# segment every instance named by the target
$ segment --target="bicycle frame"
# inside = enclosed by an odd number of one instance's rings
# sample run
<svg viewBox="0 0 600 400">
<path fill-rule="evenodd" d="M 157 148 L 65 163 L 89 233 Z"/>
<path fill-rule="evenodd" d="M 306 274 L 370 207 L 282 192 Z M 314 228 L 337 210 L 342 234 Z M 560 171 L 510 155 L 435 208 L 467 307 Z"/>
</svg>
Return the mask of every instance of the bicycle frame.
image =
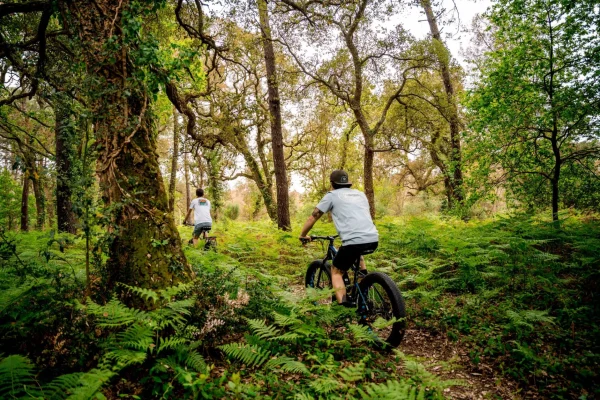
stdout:
<svg viewBox="0 0 600 400">
<path fill-rule="evenodd" d="M 347 289 L 347 298 L 354 302 L 358 299 L 355 297 L 357 293 L 361 296 L 364 305 L 366 303 L 366 299 L 359 289 L 358 279 L 358 275 L 360 268 L 360 255 L 354 262 L 350 269 L 354 272 L 352 282 L 350 285 L 350 279 L 348 275 L 348 271 L 344 272 L 343 277 L 344 283 Z M 324 259 L 322 261 L 324 265 L 328 261 L 333 261 L 333 259 L 337 254 L 338 251 L 334 245 L 334 241 L 337 236 L 311 236 L 311 240 L 326 240 L 329 242 L 327 246 L 327 252 Z M 321 273 L 319 272 L 316 283 L 319 285 L 321 277 Z"/>
</svg>

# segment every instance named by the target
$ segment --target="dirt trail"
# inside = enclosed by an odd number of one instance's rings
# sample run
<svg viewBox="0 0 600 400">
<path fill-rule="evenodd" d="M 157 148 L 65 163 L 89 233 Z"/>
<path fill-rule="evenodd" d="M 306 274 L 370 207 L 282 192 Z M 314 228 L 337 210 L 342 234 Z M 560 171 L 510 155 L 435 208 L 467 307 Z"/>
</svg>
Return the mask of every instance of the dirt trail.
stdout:
<svg viewBox="0 0 600 400">
<path fill-rule="evenodd" d="M 517 394 L 518 388 L 516 383 L 504 377 L 490 366 L 482 362 L 476 366 L 471 363 L 468 356 L 468 351 L 459 343 L 450 341 L 443 335 L 433 336 L 428 331 L 409 329 L 399 349 L 405 354 L 414 358 L 425 366 L 427 370 L 445 380 L 461 380 L 465 385 L 448 387 L 444 393 L 445 397 L 451 399 L 512 399 L 535 398 L 534 394 L 525 396 Z"/>
<path fill-rule="evenodd" d="M 539 398 L 535 393 L 529 392 L 520 395 L 518 385 L 484 362 L 481 362 L 476 366 L 470 361 L 467 350 L 462 343 L 449 341 L 445 335 L 433 335 L 429 332 L 424 330 L 408 329 L 404 338 L 398 350 L 422 364 L 429 372 L 444 380 L 454 380 L 461 381 L 464 385 L 458 385 L 445 389 L 444 396 L 449 399 L 471 400 L 490 399 L 514 400 Z M 295 284 L 289 286 L 287 290 L 298 296 L 303 296 L 305 289 L 303 285 Z M 398 366 L 401 373 L 403 366 Z M 396 358 L 395 354 L 391 357 Z"/>
</svg>

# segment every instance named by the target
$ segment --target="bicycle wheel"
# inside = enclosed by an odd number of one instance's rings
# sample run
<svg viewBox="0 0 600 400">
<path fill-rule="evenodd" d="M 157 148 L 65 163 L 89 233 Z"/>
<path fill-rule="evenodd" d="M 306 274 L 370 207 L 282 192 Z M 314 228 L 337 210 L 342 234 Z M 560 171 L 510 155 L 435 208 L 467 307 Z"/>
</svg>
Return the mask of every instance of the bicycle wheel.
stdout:
<svg viewBox="0 0 600 400">
<path fill-rule="evenodd" d="M 403 339 L 406 327 L 406 317 L 405 304 L 401 294 L 396 284 L 387 275 L 377 272 L 367 274 L 359 284 L 360 292 L 358 295 L 358 307 L 360 318 L 360 323 L 368 326 L 377 337 L 383 342 L 392 347 L 397 347 Z"/>
<path fill-rule="evenodd" d="M 217 244 L 216 237 L 208 237 L 205 242 L 204 249 L 206 251 L 211 250 L 216 251 L 217 247 Z"/>
<path fill-rule="evenodd" d="M 329 263 L 324 264 L 322 260 L 314 260 L 309 266 L 306 273 L 305 278 L 305 287 L 309 287 L 314 288 L 320 290 L 327 290 L 332 288 L 331 274 L 330 269 Z M 335 295 L 333 295 L 332 299 L 326 299 L 321 303 L 329 303 L 330 301 L 335 301 Z"/>
</svg>

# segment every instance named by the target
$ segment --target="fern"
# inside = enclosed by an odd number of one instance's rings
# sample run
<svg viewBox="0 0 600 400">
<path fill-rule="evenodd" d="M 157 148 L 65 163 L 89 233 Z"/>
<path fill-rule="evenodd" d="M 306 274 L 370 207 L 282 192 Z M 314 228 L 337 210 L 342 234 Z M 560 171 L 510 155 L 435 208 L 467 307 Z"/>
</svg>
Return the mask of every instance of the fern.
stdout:
<svg viewBox="0 0 600 400">
<path fill-rule="evenodd" d="M 273 312 L 273 316 L 275 324 L 281 327 L 288 327 L 300 324 L 302 324 L 302 321 L 296 317 L 295 313 L 292 313 L 292 314 L 288 316 L 275 312 Z"/>
<path fill-rule="evenodd" d="M 134 294 L 147 301 L 151 299 L 156 303 L 159 299 L 159 294 L 155 291 L 149 289 L 132 286 L 127 285 L 123 283 L 119 283 L 118 285 L 123 287 L 127 289 L 133 293 Z"/>
<path fill-rule="evenodd" d="M 255 345 L 247 345 L 235 343 L 218 346 L 226 355 L 247 365 L 257 367 L 266 362 L 270 355 L 268 351 L 261 348 Z"/>
<path fill-rule="evenodd" d="M 207 366 L 205 361 L 203 357 L 198 352 L 194 350 L 190 350 L 186 349 L 184 361 L 186 366 L 193 370 L 197 372 L 203 372 L 207 370 Z"/>
<path fill-rule="evenodd" d="M 99 327 L 119 327 L 129 325 L 136 321 L 144 319 L 146 313 L 139 310 L 129 308 L 122 304 L 119 300 L 115 299 L 110 300 L 105 306 L 99 305 L 88 299 L 87 307 L 87 313 L 97 317 L 99 321 L 95 324 Z"/>
<path fill-rule="evenodd" d="M 281 356 L 270 360 L 265 364 L 265 368 L 271 369 L 278 368 L 285 372 L 296 373 L 309 374 L 307 367 L 301 362 L 294 359 L 290 357 L 285 356 Z"/>
<path fill-rule="evenodd" d="M 338 373 L 345 381 L 349 382 L 353 382 L 361 380 L 364 378 L 366 371 L 366 364 L 369 360 L 371 356 L 367 355 L 357 363 L 352 364 L 339 371 Z"/>
<path fill-rule="evenodd" d="M 20 355 L 12 355 L 5 358 L 0 361 L 0 398 L 14 397 L 25 393 L 29 390 L 32 390 L 35 382 L 35 376 L 33 372 L 34 368 L 29 359 Z"/>
<path fill-rule="evenodd" d="M 81 375 L 79 382 L 80 382 L 80 386 L 72 390 L 71 394 L 65 400 L 88 400 L 98 393 L 102 386 L 110 380 L 115 374 L 115 373 L 109 370 L 101 369 L 92 369 L 92 370 Z"/>
<path fill-rule="evenodd" d="M 167 307 L 179 314 L 185 315 L 189 315 L 192 313 L 188 310 L 194 306 L 196 300 L 196 296 L 193 296 L 187 299 L 171 302 L 167 304 Z"/>
<path fill-rule="evenodd" d="M 271 339 L 276 337 L 280 335 L 280 331 L 275 328 L 276 327 L 266 325 L 266 321 L 255 319 L 247 319 L 247 321 L 255 335 L 263 339 Z"/>
<path fill-rule="evenodd" d="M 141 350 L 145 350 L 149 349 L 154 342 L 153 337 L 154 332 L 150 327 L 143 325 L 132 325 L 123 332 L 117 334 L 118 344 L 130 348 Z"/>
<path fill-rule="evenodd" d="M 306 393 L 302 392 L 303 393 L 296 393 L 293 398 L 295 400 L 314 400 L 314 396 L 310 395 Z"/>
<path fill-rule="evenodd" d="M 60 376 L 56 378 L 51 382 L 43 387 L 42 394 L 43 392 L 43 398 L 51 400 L 56 400 L 63 399 L 68 395 L 72 393 L 75 389 L 81 386 L 81 379 L 84 373 L 79 372 L 77 373 L 73 373 Z"/>
<path fill-rule="evenodd" d="M 172 286 L 165 289 L 159 292 L 160 297 L 166 300 L 170 300 L 176 296 L 188 291 L 194 286 L 195 282 L 192 281 L 187 283 L 181 283 L 176 286 Z"/>
<path fill-rule="evenodd" d="M 157 350 L 157 354 L 162 352 L 163 350 L 168 349 L 173 349 L 183 344 L 187 341 L 185 338 L 169 337 L 165 337 L 167 338 L 159 338 L 159 342 Z"/>
<path fill-rule="evenodd" d="M 510 321 L 513 326 L 518 327 L 526 327 L 530 329 L 534 329 L 533 323 L 544 323 L 552 325 L 556 324 L 555 323 L 554 318 L 547 315 L 549 311 L 534 310 L 530 310 L 516 311 L 508 310 L 506 314 Z"/>
<path fill-rule="evenodd" d="M 291 343 L 295 342 L 300 338 L 304 336 L 294 332 L 287 332 L 279 336 L 273 338 L 274 341 L 278 341 L 287 343 Z"/>
<path fill-rule="evenodd" d="M 7 308 L 16 302 L 22 297 L 26 295 L 34 286 L 34 282 L 27 282 L 18 286 L 5 289 L 0 291 L 0 315 L 4 313 Z"/>
<path fill-rule="evenodd" d="M 359 343 L 364 342 L 371 343 L 379 342 L 379 338 L 370 330 L 368 326 L 362 325 L 357 325 L 353 324 L 348 327 L 355 339 Z"/>
<path fill-rule="evenodd" d="M 315 380 L 310 383 L 310 387 L 311 387 L 319 394 L 327 394 L 335 390 L 341 389 L 345 387 L 345 385 L 335 378 L 330 376 L 325 376 Z"/>
<path fill-rule="evenodd" d="M 358 388 L 358 390 L 363 400 L 424 400 L 425 396 L 425 391 L 409 384 L 405 382 L 388 380 L 387 382 L 378 384 L 371 383 L 366 385 L 364 389 Z"/>
<path fill-rule="evenodd" d="M 126 366 L 143 363 L 146 359 L 148 353 L 144 352 L 126 349 L 118 349 L 109 352 L 105 355 L 105 359 L 115 362 L 118 369 L 126 368 Z"/>
</svg>

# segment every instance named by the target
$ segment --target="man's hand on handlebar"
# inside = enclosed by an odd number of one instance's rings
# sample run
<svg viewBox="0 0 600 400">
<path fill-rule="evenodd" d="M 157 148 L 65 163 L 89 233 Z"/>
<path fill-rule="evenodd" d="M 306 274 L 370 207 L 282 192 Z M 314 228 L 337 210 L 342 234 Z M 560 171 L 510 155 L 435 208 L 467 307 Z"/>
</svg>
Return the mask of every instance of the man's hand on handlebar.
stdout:
<svg viewBox="0 0 600 400">
<path fill-rule="evenodd" d="M 299 240 L 303 243 L 301 244 L 305 245 L 313 240 L 312 239 L 310 236 L 306 236 L 302 237 L 303 236 L 299 237 Z"/>
</svg>

